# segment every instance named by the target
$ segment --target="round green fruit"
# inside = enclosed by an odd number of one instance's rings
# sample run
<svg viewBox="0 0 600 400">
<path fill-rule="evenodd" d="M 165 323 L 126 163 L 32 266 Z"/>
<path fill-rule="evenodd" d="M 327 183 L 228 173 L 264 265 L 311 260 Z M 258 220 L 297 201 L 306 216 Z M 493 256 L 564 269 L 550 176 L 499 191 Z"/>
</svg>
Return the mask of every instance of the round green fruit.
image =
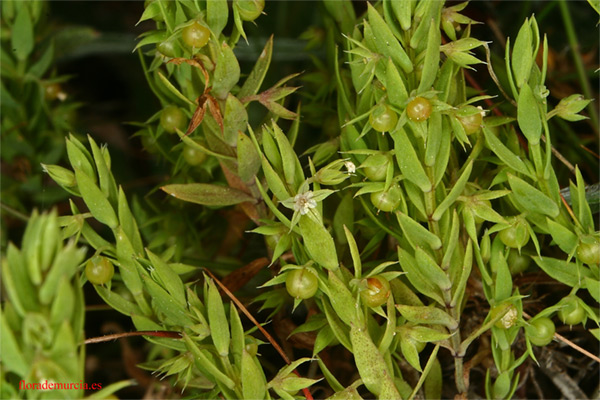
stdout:
<svg viewBox="0 0 600 400">
<path fill-rule="evenodd" d="M 430 101 L 422 97 L 415 97 L 408 105 L 406 109 L 407 115 L 409 119 L 415 122 L 426 121 L 430 116 L 432 111 L 432 107 Z"/>
<path fill-rule="evenodd" d="M 294 269 L 287 273 L 286 280 L 286 289 L 291 296 L 297 299 L 307 299 L 313 297 L 316 293 L 318 289 L 318 277 L 312 272 L 304 267 L 300 269 Z"/>
<path fill-rule="evenodd" d="M 511 248 L 507 260 L 510 270 L 513 275 L 519 274 L 527 270 L 531 263 L 531 257 L 522 253 L 520 255 L 518 250 Z"/>
<path fill-rule="evenodd" d="M 581 304 L 579 299 L 573 295 L 569 295 L 561 300 L 561 307 L 558 312 L 558 317 L 564 324 L 569 325 L 575 325 L 579 324 L 585 319 L 586 313 Z"/>
<path fill-rule="evenodd" d="M 371 181 L 384 181 L 386 178 L 388 165 L 390 161 L 386 155 L 382 154 L 374 154 L 369 156 L 365 162 L 366 166 L 362 170 L 367 178 Z"/>
<path fill-rule="evenodd" d="M 162 111 L 160 117 L 160 124 L 165 131 L 169 133 L 175 133 L 178 128 L 181 132 L 185 130 L 186 122 L 186 117 L 183 111 L 179 107 L 172 105 L 167 105 Z"/>
<path fill-rule="evenodd" d="M 371 112 L 369 116 L 369 122 L 373 129 L 379 132 L 388 132 L 394 129 L 398 121 L 398 117 L 396 113 L 390 108 L 386 105 L 377 105 Z"/>
<path fill-rule="evenodd" d="M 360 293 L 363 303 L 369 307 L 377 307 L 382 305 L 386 303 L 388 298 L 390 294 L 390 285 L 387 279 L 381 276 L 375 276 L 366 279 L 366 289 L 361 291 Z"/>
<path fill-rule="evenodd" d="M 163 55 L 171 58 L 175 57 L 175 54 L 176 42 L 172 40 L 166 40 L 162 42 L 160 42 L 157 46 L 157 50 Z"/>
<path fill-rule="evenodd" d="M 467 135 L 471 135 L 478 132 L 481 128 L 482 123 L 483 119 L 481 113 L 476 113 L 471 115 L 463 117 L 458 117 L 458 119 L 461 124 Z"/>
<path fill-rule="evenodd" d="M 258 18 L 261 14 L 264 8 L 265 4 L 265 0 L 239 0 L 235 2 L 235 6 L 237 9 L 241 19 L 244 21 L 253 21 Z"/>
<path fill-rule="evenodd" d="M 206 27 L 197 21 L 196 21 L 182 29 L 182 37 L 183 41 L 188 47 L 198 49 L 204 47 L 208 43 L 210 36 L 210 30 Z"/>
<path fill-rule="evenodd" d="M 553 338 L 555 331 L 555 325 L 549 318 L 545 317 L 537 318 L 532 322 L 528 323 L 530 324 L 525 327 L 525 332 L 530 341 L 533 345 L 540 346 L 545 346 L 551 342 Z"/>
<path fill-rule="evenodd" d="M 245 350 L 252 356 L 254 356 L 257 354 L 258 348 L 258 344 L 256 340 L 254 339 L 247 339 L 245 346 Z"/>
<path fill-rule="evenodd" d="M 528 243 L 529 239 L 529 234 L 526 223 L 522 218 L 517 217 L 512 219 L 511 225 L 498 233 L 500 239 L 507 247 L 520 249 Z"/>
<path fill-rule="evenodd" d="M 400 205 L 402 196 L 402 192 L 400 188 L 397 184 L 394 184 L 386 191 L 375 192 L 371 193 L 370 198 L 372 203 L 378 210 L 386 212 L 390 212 L 395 210 Z"/>
<path fill-rule="evenodd" d="M 183 158 L 189 165 L 194 166 L 200 165 L 207 157 L 206 153 L 194 148 L 189 146 L 185 146 L 183 150 Z"/>
<path fill-rule="evenodd" d="M 591 265 L 600 264 L 600 240 L 595 238 L 593 243 L 588 243 L 580 242 L 580 243 L 577 249 L 577 258 L 582 262 L 586 264 Z"/>
<path fill-rule="evenodd" d="M 112 263 L 106 257 L 96 256 L 89 260 L 86 264 L 85 271 L 86 277 L 92 284 L 97 285 L 101 285 L 105 284 L 111 280 L 114 274 L 114 267 Z"/>
</svg>

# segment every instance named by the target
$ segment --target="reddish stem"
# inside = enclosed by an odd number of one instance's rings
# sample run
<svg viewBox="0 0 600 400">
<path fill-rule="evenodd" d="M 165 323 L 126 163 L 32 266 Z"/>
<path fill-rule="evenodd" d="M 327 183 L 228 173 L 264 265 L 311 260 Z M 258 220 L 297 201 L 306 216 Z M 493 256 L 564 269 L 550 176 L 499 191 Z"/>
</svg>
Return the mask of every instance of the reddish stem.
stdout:
<svg viewBox="0 0 600 400">
<path fill-rule="evenodd" d="M 208 269 L 204 268 L 206 272 L 217 284 L 246 316 L 249 318 L 267 339 L 287 364 L 291 364 L 291 362 L 284 352 L 280 346 L 275 340 L 262 326 L 245 307 L 226 286 L 219 281 Z M 308 388 L 301 389 L 302 390 L 306 399 L 307 400 L 314 400 Z M 296 370 L 293 371 L 297 376 L 302 377 Z"/>
<path fill-rule="evenodd" d="M 180 332 L 172 331 L 136 331 L 132 332 L 126 332 L 118 333 L 91 338 L 86 339 L 83 343 L 87 344 L 100 343 L 127 337 L 142 336 L 164 337 L 165 338 L 181 339 L 182 337 Z"/>
</svg>

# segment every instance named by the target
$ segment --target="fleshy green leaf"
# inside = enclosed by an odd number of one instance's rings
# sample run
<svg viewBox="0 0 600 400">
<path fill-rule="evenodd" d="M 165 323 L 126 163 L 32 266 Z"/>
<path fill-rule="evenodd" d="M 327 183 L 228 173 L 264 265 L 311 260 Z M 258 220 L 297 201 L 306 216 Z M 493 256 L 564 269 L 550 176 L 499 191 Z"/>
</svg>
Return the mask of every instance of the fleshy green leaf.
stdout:
<svg viewBox="0 0 600 400">
<path fill-rule="evenodd" d="M 430 255 L 420 247 L 417 247 L 415 251 L 415 259 L 421 270 L 421 271 L 425 278 L 429 280 L 440 288 L 442 291 L 450 289 L 452 285 L 448 277 L 445 272 L 441 269 Z"/>
<path fill-rule="evenodd" d="M 430 89 L 434 82 L 439 68 L 440 52 L 439 47 L 440 49 L 441 38 L 438 24 L 432 19 L 429 28 L 427 40 L 427 44 L 420 83 L 416 93 L 421 93 Z"/>
<path fill-rule="evenodd" d="M 387 394 L 392 396 L 386 396 L 386 398 L 391 398 L 400 399 L 400 395 L 397 390 L 393 381 L 390 373 L 387 369 L 387 365 L 382 355 L 373 342 L 367 330 L 352 324 L 350 332 L 350 338 L 357 369 L 364 384 L 370 392 L 378 396 L 385 392 Z"/>
<path fill-rule="evenodd" d="M 426 193 L 432 190 L 432 185 L 415 150 L 404 129 L 402 128 L 391 132 L 394 142 L 395 154 L 402 173 L 405 177 L 407 179 L 419 187 L 422 191 Z"/>
<path fill-rule="evenodd" d="M 570 263 L 565 260 L 563 260 L 547 257 L 532 257 L 538 266 L 551 277 L 562 283 L 572 287 L 579 286 L 586 277 L 592 278 L 591 273 L 586 267 L 579 267 L 574 263 Z"/>
<path fill-rule="evenodd" d="M 30 368 L 30 363 L 25 358 L 15 337 L 13 332 L 10 327 L 5 318 L 4 311 L 4 305 L 0 311 L 0 334 L 2 335 L 2 339 L 0 342 L 0 347 L 2 354 L 2 364 L 7 370 L 12 371 L 23 377 L 26 376 Z"/>
<path fill-rule="evenodd" d="M 387 57 L 391 57 L 397 65 L 398 65 L 407 73 L 412 72 L 413 68 L 412 62 L 399 42 L 393 34 L 386 22 L 384 20 L 370 3 L 368 3 L 368 13 L 369 22 L 372 28 L 373 33 L 378 52 L 379 52 Z"/>
<path fill-rule="evenodd" d="M 22 61 L 26 60 L 29 55 L 32 51 L 34 47 L 34 30 L 32 18 L 30 14 L 28 4 L 23 4 L 18 10 L 12 28 L 11 43 L 11 47 L 17 59 Z"/>
<path fill-rule="evenodd" d="M 244 97 L 255 95 L 259 91 L 268 70 L 271 60 L 273 48 L 273 36 L 271 36 L 265 45 L 252 71 L 244 83 L 237 96 L 243 101 Z"/>
<path fill-rule="evenodd" d="M 211 361 L 206 354 L 205 355 L 206 350 L 201 350 L 195 342 L 186 334 L 184 334 L 183 338 L 187 347 L 194 357 L 195 359 L 196 365 L 200 365 L 217 380 L 221 382 L 228 388 L 232 390 L 234 389 L 235 385 L 234 381 L 226 375 L 214 364 Z"/>
<path fill-rule="evenodd" d="M 254 145 L 249 137 L 240 131 L 238 132 L 237 149 L 238 173 L 243 182 L 253 182 L 255 177 L 259 170 L 261 165 L 261 159 Z"/>
<path fill-rule="evenodd" d="M 208 318 L 212 340 L 219 355 L 224 357 L 229 354 L 230 336 L 229 326 L 222 299 L 220 294 L 216 286 L 212 280 L 208 280 L 208 290 L 206 307 L 208 312 Z"/>
<path fill-rule="evenodd" d="M 484 124 L 483 129 L 488 147 L 509 167 L 518 172 L 530 177 L 532 177 L 532 175 L 524 163 L 519 156 L 515 154 L 499 140 L 494 133 Z"/>
<path fill-rule="evenodd" d="M 101 285 L 94 285 L 94 287 L 99 296 L 109 305 L 120 313 L 131 316 L 136 315 L 143 314 L 139 308 L 136 304 L 131 302 L 127 300 L 117 293 L 110 291 L 105 287 Z"/>
<path fill-rule="evenodd" d="M 185 288 L 181 279 L 177 273 L 162 259 L 146 248 L 146 252 L 151 263 L 154 269 L 152 273 L 154 277 L 158 279 L 160 283 L 181 306 L 186 306 Z"/>
<path fill-rule="evenodd" d="M 528 84 L 524 84 L 519 94 L 517 108 L 517 119 L 519 127 L 531 145 L 537 145 L 540 141 L 542 130 L 542 124 L 538 102 L 535 97 L 532 90 Z"/>
<path fill-rule="evenodd" d="M 214 73 L 212 89 L 211 91 L 214 96 L 219 99 L 225 99 L 230 91 L 238 82 L 240 75 L 240 66 L 231 48 L 227 44 L 226 42 L 223 42 L 217 57 L 216 65 Z"/>
<path fill-rule="evenodd" d="M 529 78 L 534 59 L 533 48 L 533 42 L 530 19 L 526 19 L 520 29 L 514 44 L 511 60 L 512 68 L 516 85 L 520 88 L 526 83 Z"/>
<path fill-rule="evenodd" d="M 95 183 L 86 173 L 75 167 L 75 174 L 79 189 L 85 203 L 92 214 L 98 221 L 114 229 L 120 224 L 114 209 L 105 195 L 98 187 Z"/>
<path fill-rule="evenodd" d="M 156 310 L 164 314 L 165 321 L 173 325 L 185 327 L 193 325 L 193 321 L 187 313 L 185 307 L 173 299 L 173 297 L 166 291 L 162 288 L 147 275 L 142 275 L 144 285 L 151 297 Z"/>
<path fill-rule="evenodd" d="M 458 325 L 457 321 L 445 312 L 442 310 L 437 308 L 424 306 L 410 306 L 397 304 L 396 307 L 401 314 L 408 320 L 412 322 L 425 324 L 440 325 L 446 326 L 450 329 L 456 329 Z"/>
<path fill-rule="evenodd" d="M 507 174 L 508 178 L 509 184 L 513 192 L 512 195 L 517 202 L 527 211 L 543 214 L 553 218 L 557 217 L 560 211 L 555 202 L 549 197 L 523 180 L 511 174 Z"/>
<path fill-rule="evenodd" d="M 209 184 L 192 183 L 190 184 L 174 184 L 161 187 L 162 190 L 176 198 L 185 201 L 208 206 L 225 206 L 238 204 L 244 202 L 254 202 L 254 199 L 247 194 L 239 190 L 224 186 Z"/>
<path fill-rule="evenodd" d="M 398 257 L 401 267 L 406 273 L 406 277 L 418 292 L 431 298 L 438 302 L 440 304 L 444 304 L 438 287 L 434 286 L 431 281 L 425 278 L 415 260 L 407 251 L 399 247 L 398 250 Z"/>
<path fill-rule="evenodd" d="M 261 366 L 257 359 L 251 355 L 244 349 L 242 354 L 241 367 L 241 379 L 243 398 L 248 399 L 262 399 L 265 397 L 266 387 L 266 380 Z"/>
<path fill-rule="evenodd" d="M 569 229 L 565 227 L 559 223 L 548 217 L 546 220 L 548 227 L 548 231 L 551 235 L 554 241 L 566 254 L 574 254 L 575 250 L 579 244 L 579 240 L 577 236 Z"/>
<path fill-rule="evenodd" d="M 301 215 L 299 222 L 300 230 L 303 238 L 305 247 L 313 261 L 330 270 L 336 270 L 339 266 L 335 244 L 331 235 L 325 227 L 314 219 L 307 215 Z"/>
<path fill-rule="evenodd" d="M 207 22 L 210 28 L 214 34 L 218 37 L 223 29 L 227 23 L 229 11 L 228 9 L 227 0 L 211 0 L 206 2 L 207 12 Z"/>
<path fill-rule="evenodd" d="M 329 271 L 329 281 L 327 285 L 328 290 L 327 293 L 330 299 L 332 305 L 336 313 L 342 321 L 348 325 L 354 324 L 358 323 L 357 316 L 356 304 L 350 291 L 344 283 L 344 282 L 339 279 L 334 272 Z"/>
<path fill-rule="evenodd" d="M 445 212 L 456 200 L 462 193 L 469 178 L 472 170 L 473 162 L 471 161 L 464 169 L 461 175 L 456 182 L 448 194 L 444 199 L 437 207 L 431 218 L 435 221 L 439 221 Z"/>
<path fill-rule="evenodd" d="M 237 97 L 236 97 L 228 93 L 225 105 L 225 109 L 223 125 L 223 137 L 226 143 L 232 146 L 236 145 L 239 132 L 243 132 L 246 128 L 248 121 L 248 114 L 244 106 Z"/>
<path fill-rule="evenodd" d="M 434 250 L 441 248 L 442 244 L 441 239 L 422 225 L 407 215 L 401 212 L 397 212 L 396 215 L 399 223 L 409 242 L 415 247 L 423 247 L 427 246 Z"/>
<path fill-rule="evenodd" d="M 402 79 L 396 66 L 391 58 L 389 58 L 387 63 L 386 72 L 386 89 L 390 103 L 397 107 L 402 107 L 405 103 L 408 98 L 408 93 L 405 85 Z"/>
</svg>

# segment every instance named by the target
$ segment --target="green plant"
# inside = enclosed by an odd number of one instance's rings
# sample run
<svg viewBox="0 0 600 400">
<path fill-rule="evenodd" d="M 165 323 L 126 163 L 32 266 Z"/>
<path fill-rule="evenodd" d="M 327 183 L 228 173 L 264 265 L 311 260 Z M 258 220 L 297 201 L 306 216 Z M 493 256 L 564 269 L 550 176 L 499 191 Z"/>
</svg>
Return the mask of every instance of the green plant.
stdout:
<svg viewBox="0 0 600 400">
<path fill-rule="evenodd" d="M 70 240 L 66 245 L 61 238 L 59 218 L 55 211 L 45 214 L 38 214 L 35 210 L 29 219 L 20 249 L 11 242 L 2 261 L 2 274 L 5 298 L 0 314 L 2 370 L 0 395 L 4 398 L 34 398 L 49 399 L 58 396 L 66 399 L 82 397 L 85 388 L 81 383 L 84 377 L 85 350 L 81 344 L 84 334 L 85 305 L 82 288 L 79 282 L 79 269 L 85 257 L 86 249 L 77 247 L 75 240 Z M 124 386 L 122 382 L 111 388 L 106 388 L 101 394 L 107 395 Z M 48 391 L 48 385 L 64 384 L 70 382 L 78 384 L 74 387 L 51 386 Z M 38 388 L 29 390 L 18 383 L 21 381 L 29 385 L 37 384 Z"/>
<path fill-rule="evenodd" d="M 103 302 L 127 317 L 150 344 L 150 358 L 140 366 L 167 378 L 169 384 L 190 398 L 299 398 L 310 398 L 316 382 L 329 398 L 439 398 L 453 396 L 513 397 L 540 354 L 537 347 L 552 346 L 556 319 L 578 327 L 576 335 L 595 345 L 600 332 L 598 250 L 599 237 L 586 184 L 577 166 L 566 180 L 553 156 L 554 117 L 576 122 L 589 100 L 570 95 L 550 110 L 546 86 L 548 44 L 534 17 L 527 18 L 513 41 L 507 40 L 504 63 L 493 62 L 490 44 L 473 36 L 475 21 L 462 14 L 466 3 L 449 6 L 437 1 L 386 1 L 368 5 L 360 16 L 351 1 L 322 1 L 323 35 L 314 27 L 302 34 L 313 46 L 321 46 L 327 57 L 314 61 L 302 105 L 294 103 L 302 88 L 286 85 L 298 75 L 278 76 L 273 37 L 267 40 L 251 68 L 242 61 L 241 37 L 253 41 L 245 22 L 261 23 L 262 8 L 275 5 L 258 1 L 152 1 L 146 2 L 141 21 L 153 20 L 157 28 L 140 36 L 137 49 L 147 82 L 160 104 L 136 134 L 169 175 L 144 202 L 126 193 L 113 173 L 110 152 L 89 136 L 86 144 L 72 135 L 65 141 L 70 167 L 44 166 L 54 180 L 80 202 L 70 201 L 71 214 L 60 218 L 64 237 L 84 241 L 94 251 L 84 270 Z M 502 98 L 495 100 L 471 83 L 469 69 L 484 63 Z M 299 117 L 304 114 L 325 125 L 314 141 Z M 540 285 L 553 282 L 558 289 L 548 297 Z M 474 366 L 491 355 L 493 366 Z M 289 340 L 284 353 L 278 342 Z M 348 372 L 335 364 L 341 358 Z M 534 62 L 542 46 L 541 63 Z"/>
<path fill-rule="evenodd" d="M 293 297 L 297 299 L 307 299 L 312 297 L 317 293 L 318 287 L 318 280 L 316 275 L 305 267 L 300 269 L 294 269 L 287 273 L 285 283 L 288 293 Z"/>
<path fill-rule="evenodd" d="M 86 277 L 92 284 L 97 285 L 103 285 L 109 282 L 112 278 L 114 274 L 114 267 L 112 263 L 105 257 L 100 257 L 96 256 L 89 260 L 86 264 L 85 269 L 85 273 Z"/>
<path fill-rule="evenodd" d="M 386 105 L 380 105 L 371 111 L 369 118 L 369 122 L 374 130 L 381 132 L 385 132 L 394 129 L 397 123 L 398 119 L 397 114 Z"/>
<path fill-rule="evenodd" d="M 560 320 L 565 324 L 570 325 L 576 325 L 582 323 L 586 317 L 586 313 L 580 299 L 576 296 L 571 295 L 562 299 L 560 303 L 561 307 L 558 311 L 557 315 Z"/>
<path fill-rule="evenodd" d="M 525 329 L 528 338 L 531 343 L 536 346 L 545 346 L 549 344 L 552 340 L 555 332 L 555 326 L 553 322 L 549 318 L 545 317 L 540 317 L 529 323 L 529 324 Z"/>
<path fill-rule="evenodd" d="M 600 264 L 600 241 L 598 238 L 584 237 L 581 241 L 577 248 L 577 256 L 583 263 L 591 265 L 595 265 Z"/>
<path fill-rule="evenodd" d="M 369 307 L 378 307 L 384 305 L 387 301 L 390 296 L 390 285 L 386 278 L 382 276 L 374 276 L 366 279 L 365 284 L 365 288 L 360 291 L 361 298 L 365 305 Z"/>
<path fill-rule="evenodd" d="M 406 108 L 407 115 L 410 120 L 417 122 L 426 120 L 430 117 L 432 110 L 431 103 L 425 98 L 421 97 L 417 97 L 409 102 Z M 461 119 L 461 124 L 463 121 Z"/>
<path fill-rule="evenodd" d="M 160 115 L 160 125 L 166 132 L 171 133 L 176 133 L 177 130 L 184 130 L 186 123 L 186 119 L 185 115 L 181 109 L 176 106 L 172 105 L 167 105 L 162 111 Z"/>
<path fill-rule="evenodd" d="M 208 43 L 210 35 L 210 30 L 199 22 L 195 20 L 193 23 L 183 29 L 181 33 L 183 42 L 188 46 L 194 49 L 198 49 L 204 47 Z"/>
<path fill-rule="evenodd" d="M 2 132 L 1 150 L 2 168 L 1 190 L 3 210 L 22 221 L 33 207 L 47 206 L 66 199 L 66 193 L 58 186 L 47 187 L 44 178 L 42 163 L 51 164 L 62 162 L 65 154 L 63 142 L 64 135 L 73 128 L 74 112 L 80 105 L 73 102 L 65 84 L 69 77 L 57 75 L 55 65 L 57 56 L 55 45 L 58 30 L 47 26 L 45 17 L 48 5 L 42 2 L 29 2 L 7 1 L 2 3 L 2 29 L 0 33 L 1 53 L 1 77 L 0 90 L 2 97 L 2 115 L 0 123 Z M 7 247 L 8 233 L 11 223 L 7 218 L 2 218 L 2 251 Z"/>
</svg>

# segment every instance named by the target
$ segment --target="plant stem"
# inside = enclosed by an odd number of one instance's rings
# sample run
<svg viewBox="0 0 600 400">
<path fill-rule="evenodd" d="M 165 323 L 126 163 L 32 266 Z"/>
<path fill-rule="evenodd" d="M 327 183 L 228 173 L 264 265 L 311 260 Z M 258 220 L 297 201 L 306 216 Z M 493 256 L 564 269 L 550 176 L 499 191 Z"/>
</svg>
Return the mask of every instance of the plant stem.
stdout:
<svg viewBox="0 0 600 400">
<path fill-rule="evenodd" d="M 593 98 L 590 84 L 587 78 L 583 62 L 579 50 L 579 44 L 566 0 L 559 0 L 559 5 L 564 24 L 569 44 L 572 50 L 575 64 L 581 87 L 585 97 L 589 99 Z M 599 134 L 598 127 L 599 122 L 598 115 L 593 103 L 591 103 L 587 106 L 590 117 L 592 127 L 598 137 Z"/>
<path fill-rule="evenodd" d="M 456 387 L 460 394 L 466 393 L 467 387 L 464 377 L 463 354 L 460 354 L 461 342 L 460 327 L 460 323 L 458 323 L 455 329 L 451 330 L 450 342 L 452 347 L 455 367 L 455 375 Z M 424 193 L 426 212 L 429 220 L 428 224 L 430 230 L 440 238 L 440 230 L 438 221 L 435 221 L 430 218 L 433 214 L 436 208 L 435 187 L 430 192 Z M 459 307 L 453 307 L 451 293 L 449 290 L 442 293 L 446 307 L 446 312 L 454 318 L 458 322 L 460 321 Z M 440 262 L 443 256 L 443 249 L 436 250 L 437 261 Z M 430 179 L 433 183 L 433 168 L 426 168 Z"/>
<path fill-rule="evenodd" d="M 459 311 L 460 305 L 453 307 L 451 305 L 451 299 L 449 300 L 445 298 L 447 312 L 458 322 L 457 328 L 451 331 L 450 343 L 453 350 L 454 363 L 455 367 L 455 377 L 456 387 L 459 393 L 463 394 L 467 392 L 467 386 L 464 377 L 464 355 L 461 351 L 460 319 L 460 315 Z"/>
<path fill-rule="evenodd" d="M 0 207 L 8 213 L 17 218 L 25 222 L 29 221 L 29 217 L 26 215 L 13 208 L 6 204 L 0 202 Z"/>
<path fill-rule="evenodd" d="M 122 338 L 137 336 L 146 336 L 179 339 L 183 338 L 180 332 L 172 331 L 135 331 L 133 332 L 124 332 L 86 339 L 84 342 L 86 344 L 90 344 L 111 341 Z"/>
</svg>

